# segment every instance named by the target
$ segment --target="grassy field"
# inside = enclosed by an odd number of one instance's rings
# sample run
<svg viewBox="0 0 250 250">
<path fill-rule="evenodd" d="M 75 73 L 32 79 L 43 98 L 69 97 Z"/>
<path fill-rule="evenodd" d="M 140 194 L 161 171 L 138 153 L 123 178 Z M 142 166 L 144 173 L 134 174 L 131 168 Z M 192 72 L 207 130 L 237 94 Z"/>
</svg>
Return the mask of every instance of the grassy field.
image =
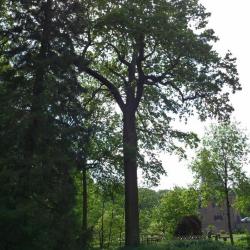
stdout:
<svg viewBox="0 0 250 250">
<path fill-rule="evenodd" d="M 217 241 L 213 240 L 169 240 L 161 242 L 161 243 L 145 245 L 141 245 L 140 247 L 134 248 L 119 248 L 118 246 L 114 246 L 108 249 L 116 250 L 120 249 L 121 250 L 250 250 L 250 237 L 245 234 L 234 234 L 234 238 L 235 246 L 231 246 L 229 238 L 225 243 L 222 239 L 221 239 Z M 100 249 L 98 247 L 94 249 Z"/>
<path fill-rule="evenodd" d="M 241 249 L 236 247 L 232 247 L 228 245 L 226 245 L 222 243 L 207 241 L 197 241 L 189 242 L 191 241 L 186 242 L 182 241 L 180 242 L 162 243 L 163 244 L 153 245 L 141 246 L 136 249 L 137 250 L 185 250 L 183 249 L 188 250 L 237 250 Z"/>
<path fill-rule="evenodd" d="M 203 240 L 197 241 L 171 241 L 162 243 L 155 245 L 140 246 L 134 250 L 246 250 L 247 248 L 240 246 L 235 246 L 233 247 L 227 243 L 208 240 Z M 124 249 L 129 250 L 129 247 Z"/>
<path fill-rule="evenodd" d="M 238 246 L 243 248 L 244 249 L 248 249 L 250 250 L 250 235 L 248 234 L 249 235 L 243 234 L 235 234 L 234 236 L 235 244 Z"/>
</svg>

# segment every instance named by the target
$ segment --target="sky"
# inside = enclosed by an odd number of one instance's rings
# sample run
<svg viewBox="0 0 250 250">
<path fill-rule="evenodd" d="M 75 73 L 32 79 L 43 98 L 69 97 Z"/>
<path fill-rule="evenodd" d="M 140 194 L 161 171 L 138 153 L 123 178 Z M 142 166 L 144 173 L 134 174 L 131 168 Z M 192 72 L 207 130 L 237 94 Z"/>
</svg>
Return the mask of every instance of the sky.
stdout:
<svg viewBox="0 0 250 250">
<path fill-rule="evenodd" d="M 242 91 L 238 92 L 232 96 L 231 101 L 235 110 L 232 115 L 234 120 L 241 123 L 241 128 L 246 129 L 250 136 L 250 61 L 250 0 L 199 0 L 211 14 L 209 21 L 208 27 L 213 29 L 220 40 L 215 47 L 217 51 L 223 55 L 229 50 L 230 50 L 237 59 L 237 67 L 242 88 Z M 161 178 L 160 184 L 156 189 L 169 189 L 175 186 L 181 186 L 185 187 L 193 182 L 193 177 L 191 172 L 188 168 L 195 151 L 188 150 L 188 160 L 179 161 L 178 157 L 164 154 L 160 156 L 163 162 L 163 165 L 166 170 L 168 175 Z M 187 131 L 194 131 L 201 137 L 203 136 L 205 129 L 209 124 L 200 122 L 195 118 L 191 118 L 187 124 L 176 124 Z M 250 176 L 250 166 L 245 166 L 245 169 Z"/>
</svg>

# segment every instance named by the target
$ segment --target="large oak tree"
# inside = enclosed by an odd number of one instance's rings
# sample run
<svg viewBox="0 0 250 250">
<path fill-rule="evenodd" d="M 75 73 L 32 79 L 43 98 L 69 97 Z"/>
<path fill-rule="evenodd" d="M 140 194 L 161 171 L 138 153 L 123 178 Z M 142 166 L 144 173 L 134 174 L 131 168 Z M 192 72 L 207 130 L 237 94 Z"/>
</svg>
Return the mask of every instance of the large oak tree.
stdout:
<svg viewBox="0 0 250 250">
<path fill-rule="evenodd" d="M 144 1 L 138 0 L 107 0 L 105 1 L 92 1 L 86 5 L 88 9 L 89 30 L 86 34 L 87 45 L 84 49 L 79 47 L 76 51 L 75 63 L 84 74 L 92 77 L 101 88 L 105 88 L 122 112 L 124 169 L 125 181 L 125 230 L 126 234 L 125 245 L 134 246 L 139 244 L 138 188 L 137 183 L 138 153 L 139 155 L 138 142 L 146 146 L 139 139 L 146 135 L 146 139 L 157 145 L 167 143 L 169 138 L 174 136 L 190 140 L 185 134 L 173 131 L 169 123 L 175 115 L 180 117 L 192 115 L 196 109 L 201 119 L 211 116 L 226 117 L 233 109 L 229 103 L 229 93 L 240 89 L 234 60 L 229 52 L 223 59 L 212 47 L 217 40 L 213 30 L 206 28 L 208 14 L 202 5 L 196 0 L 148 0 Z M 151 152 L 156 148 L 151 144 Z"/>
</svg>

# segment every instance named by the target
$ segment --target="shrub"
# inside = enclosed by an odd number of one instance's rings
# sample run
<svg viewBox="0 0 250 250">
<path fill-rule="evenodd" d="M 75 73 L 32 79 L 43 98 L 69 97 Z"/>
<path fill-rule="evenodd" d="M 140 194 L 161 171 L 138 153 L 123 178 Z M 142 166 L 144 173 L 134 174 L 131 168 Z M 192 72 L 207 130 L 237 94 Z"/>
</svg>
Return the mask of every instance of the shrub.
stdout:
<svg viewBox="0 0 250 250">
<path fill-rule="evenodd" d="M 183 217 L 179 223 L 178 223 L 174 233 L 174 236 L 185 236 L 198 235 L 202 235 L 201 226 L 201 222 L 197 216 L 191 215 L 193 216 L 187 216 Z"/>
</svg>

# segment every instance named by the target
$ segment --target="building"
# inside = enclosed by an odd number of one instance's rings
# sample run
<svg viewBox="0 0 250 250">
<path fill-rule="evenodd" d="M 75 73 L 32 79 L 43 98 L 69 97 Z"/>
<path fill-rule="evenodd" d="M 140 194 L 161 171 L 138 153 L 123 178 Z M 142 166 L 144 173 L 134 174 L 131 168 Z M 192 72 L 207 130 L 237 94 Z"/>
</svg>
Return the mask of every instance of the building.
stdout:
<svg viewBox="0 0 250 250">
<path fill-rule="evenodd" d="M 202 224 L 202 231 L 205 232 L 211 229 L 217 232 L 223 231 L 228 232 L 228 221 L 226 209 L 226 204 L 220 205 L 215 202 L 211 201 L 206 207 L 200 208 L 200 217 Z M 234 208 L 230 208 L 231 216 L 231 220 L 232 230 L 235 231 L 239 230 L 241 227 L 241 219 L 240 215 Z"/>
</svg>

